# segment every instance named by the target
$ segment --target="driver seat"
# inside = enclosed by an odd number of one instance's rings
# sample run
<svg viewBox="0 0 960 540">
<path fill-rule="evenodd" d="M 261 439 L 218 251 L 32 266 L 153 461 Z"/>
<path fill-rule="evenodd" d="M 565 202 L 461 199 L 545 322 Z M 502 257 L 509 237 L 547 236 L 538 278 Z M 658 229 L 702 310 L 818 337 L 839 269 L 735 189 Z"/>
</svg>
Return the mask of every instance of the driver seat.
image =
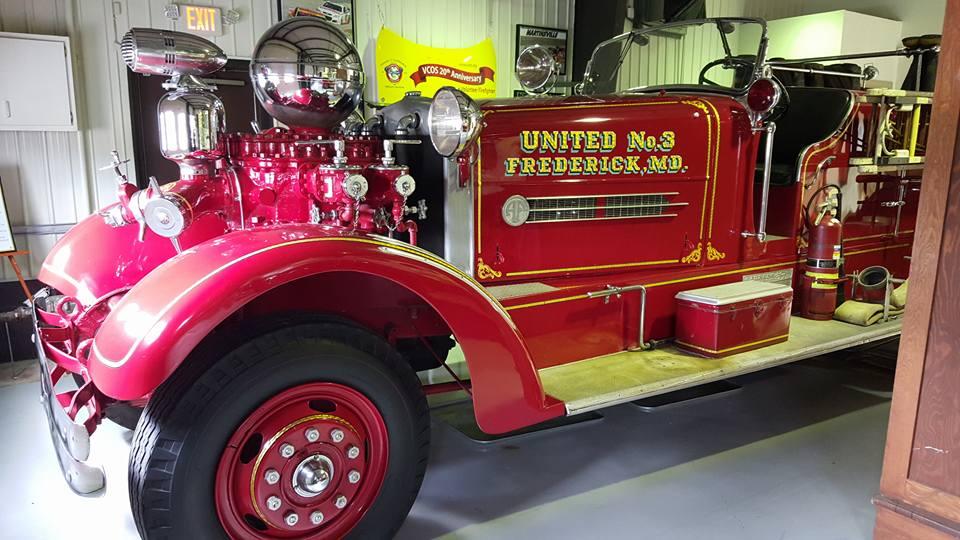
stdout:
<svg viewBox="0 0 960 540">
<path fill-rule="evenodd" d="M 799 87 L 785 87 L 789 100 L 789 105 L 782 115 L 775 121 L 776 127 L 773 150 L 771 173 L 771 186 L 785 186 L 793 184 L 797 178 L 798 163 L 801 153 L 808 146 L 827 138 L 839 128 L 851 110 L 853 95 L 849 90 L 834 88 Z M 764 162 L 763 140 L 761 140 L 755 176 L 756 182 L 762 182 Z"/>
</svg>

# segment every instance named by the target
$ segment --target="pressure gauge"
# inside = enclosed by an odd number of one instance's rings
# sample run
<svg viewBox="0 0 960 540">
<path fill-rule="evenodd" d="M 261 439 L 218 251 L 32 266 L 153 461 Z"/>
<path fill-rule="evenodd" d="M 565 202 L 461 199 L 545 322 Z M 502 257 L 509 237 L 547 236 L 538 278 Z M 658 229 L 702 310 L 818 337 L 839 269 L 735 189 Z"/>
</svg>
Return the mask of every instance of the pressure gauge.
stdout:
<svg viewBox="0 0 960 540">
<path fill-rule="evenodd" d="M 343 192 L 353 199 L 358 200 L 364 197 L 368 190 L 368 184 L 366 179 L 361 175 L 354 174 L 346 177 L 342 182 L 342 186 Z"/>
<path fill-rule="evenodd" d="M 405 198 L 410 196 L 415 191 L 416 183 L 413 177 L 407 174 L 403 174 L 395 179 L 394 184 L 394 188 L 398 194 Z"/>
</svg>

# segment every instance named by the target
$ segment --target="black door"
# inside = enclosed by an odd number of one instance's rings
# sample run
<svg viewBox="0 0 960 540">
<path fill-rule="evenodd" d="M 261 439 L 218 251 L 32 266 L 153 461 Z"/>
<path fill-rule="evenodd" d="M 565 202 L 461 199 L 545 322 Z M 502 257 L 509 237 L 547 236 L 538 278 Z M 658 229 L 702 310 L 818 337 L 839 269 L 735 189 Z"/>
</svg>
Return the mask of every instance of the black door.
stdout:
<svg viewBox="0 0 960 540">
<path fill-rule="evenodd" d="M 150 176 L 155 176 L 161 185 L 179 179 L 178 165 L 164 158 L 160 150 L 157 106 L 161 98 L 167 91 L 162 86 L 167 77 L 138 74 L 128 71 L 134 143 L 134 155 L 136 162 L 136 176 L 140 188 L 145 187 Z M 204 81 L 217 87 L 216 93 L 224 104 L 227 132 L 252 132 L 251 122 L 257 120 L 267 129 L 273 122 L 256 100 L 249 78 L 249 60 L 229 60 L 222 70 L 203 78 Z"/>
</svg>

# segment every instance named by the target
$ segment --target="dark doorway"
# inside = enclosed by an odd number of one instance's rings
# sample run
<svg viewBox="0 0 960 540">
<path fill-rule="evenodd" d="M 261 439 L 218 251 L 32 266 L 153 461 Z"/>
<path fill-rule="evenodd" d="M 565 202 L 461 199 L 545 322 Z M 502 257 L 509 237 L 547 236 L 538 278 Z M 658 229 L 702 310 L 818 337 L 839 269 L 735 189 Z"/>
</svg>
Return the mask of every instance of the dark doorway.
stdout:
<svg viewBox="0 0 960 540">
<path fill-rule="evenodd" d="M 128 71 L 136 172 L 136 176 L 139 187 L 145 187 L 150 176 L 155 176 L 161 185 L 179 179 L 179 172 L 176 164 L 164 158 L 160 151 L 157 106 L 161 98 L 167 91 L 161 85 L 168 79 L 160 76 L 142 75 Z M 255 99 L 252 86 L 249 79 L 249 60 L 229 60 L 223 69 L 203 79 L 207 83 L 217 86 L 216 93 L 223 102 L 226 114 L 226 127 L 228 132 L 252 132 L 251 121 L 258 120 L 265 127 L 269 127 L 269 116 Z"/>
</svg>

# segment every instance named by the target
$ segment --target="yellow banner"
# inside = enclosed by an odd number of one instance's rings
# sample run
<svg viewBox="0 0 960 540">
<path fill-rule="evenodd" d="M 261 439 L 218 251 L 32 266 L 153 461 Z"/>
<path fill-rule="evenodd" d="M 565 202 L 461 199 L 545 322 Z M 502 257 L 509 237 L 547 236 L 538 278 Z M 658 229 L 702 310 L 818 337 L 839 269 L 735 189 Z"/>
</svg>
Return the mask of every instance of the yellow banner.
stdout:
<svg viewBox="0 0 960 540">
<path fill-rule="evenodd" d="M 492 40 L 488 39 L 468 48 L 437 48 L 421 45 L 405 39 L 383 26 L 377 38 L 376 53 L 378 99 L 380 103 L 392 103 L 401 100 L 406 92 L 419 91 L 423 96 L 432 97 L 437 90 L 446 86 L 453 86 L 476 98 L 495 98 L 496 86 L 494 80 L 495 52 Z"/>
</svg>

